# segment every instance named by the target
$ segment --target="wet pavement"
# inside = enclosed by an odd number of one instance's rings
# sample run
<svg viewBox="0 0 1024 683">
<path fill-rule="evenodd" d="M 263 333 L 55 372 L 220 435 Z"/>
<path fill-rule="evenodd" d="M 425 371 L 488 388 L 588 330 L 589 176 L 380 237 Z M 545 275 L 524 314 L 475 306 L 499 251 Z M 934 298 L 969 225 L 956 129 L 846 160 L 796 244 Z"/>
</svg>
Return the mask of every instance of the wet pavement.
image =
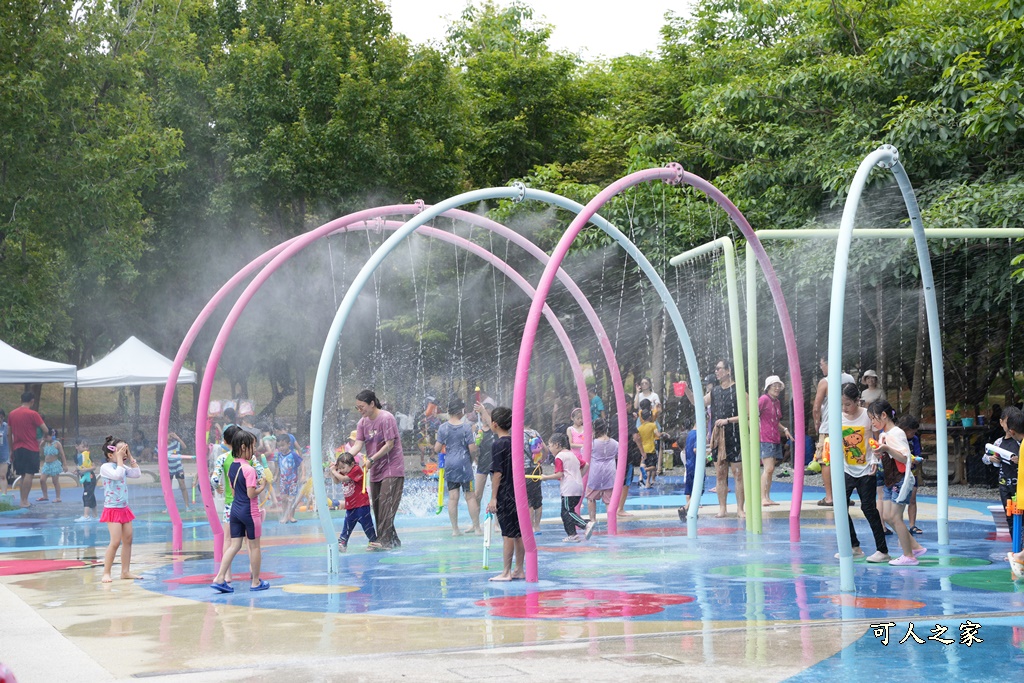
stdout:
<svg viewBox="0 0 1024 683">
<path fill-rule="evenodd" d="M 247 556 L 235 559 L 236 593 L 223 595 L 207 587 L 214 571 L 210 530 L 199 511 L 185 512 L 185 552 L 170 553 L 170 524 L 157 486 L 132 487 L 130 501 L 137 515 L 133 566 L 145 579 L 101 584 L 99 562 L 109 538 L 105 524 L 73 522 L 80 513 L 75 489 L 66 492 L 63 504 L 38 504 L 28 511 L 0 513 L 0 657 L 22 681 L 154 679 L 163 680 L 461 680 L 528 676 L 540 680 L 688 679 L 712 675 L 716 680 L 822 680 L 850 674 L 892 676 L 897 662 L 903 679 L 1006 680 L 1024 670 L 1024 582 L 1013 583 L 1005 558 L 1009 542 L 996 537 L 987 502 L 952 500 L 949 547 L 936 546 L 934 500 L 921 499 L 921 543 L 930 549 L 917 568 L 856 563 L 856 594 L 840 593 L 832 513 L 810 504 L 804 508 L 801 542 L 789 542 L 788 486 L 776 481 L 772 496 L 784 505 L 766 509 L 763 535 L 748 534 L 736 516 L 714 520 L 715 507 L 702 508 L 698 538 L 689 540 L 676 514 L 681 480 L 668 476 L 650 491 L 632 490 L 618 536 L 607 536 L 602 523 L 589 543 L 563 544 L 556 483 L 545 484 L 546 520 L 538 537 L 540 583 L 487 581 L 500 570 L 500 537 L 496 535 L 483 570 L 484 550 L 480 536 L 452 537 L 446 512 L 435 516 L 436 490 L 431 482 L 411 480 L 396 524 L 404 546 L 390 553 L 367 553 L 361 529 L 354 533 L 337 575 L 327 574 L 327 544 L 310 512 L 293 525 L 266 522 L 262 574 L 273 586 L 263 594 L 246 591 Z M 867 551 L 873 551 L 866 523 L 855 508 L 853 516 Z"/>
</svg>

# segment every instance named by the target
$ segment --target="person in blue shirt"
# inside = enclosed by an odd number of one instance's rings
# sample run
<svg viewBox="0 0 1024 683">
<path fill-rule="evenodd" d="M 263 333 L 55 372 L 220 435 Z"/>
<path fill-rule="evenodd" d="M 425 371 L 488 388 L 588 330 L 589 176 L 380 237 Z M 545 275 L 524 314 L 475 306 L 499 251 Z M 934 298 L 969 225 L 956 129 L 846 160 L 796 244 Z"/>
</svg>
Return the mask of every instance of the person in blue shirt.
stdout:
<svg viewBox="0 0 1024 683">
<path fill-rule="evenodd" d="M 468 533 L 482 533 L 479 521 L 479 503 L 474 491 L 474 478 L 473 466 L 478 451 L 471 425 L 463 420 L 465 405 L 461 399 L 455 398 L 448 405 L 449 420 L 439 426 L 433 451 L 439 455 L 443 449 L 445 453 L 445 482 L 448 493 L 448 509 L 453 536 L 461 536 L 458 519 L 458 507 L 460 495 L 460 489 L 465 492 L 472 526 Z"/>
<path fill-rule="evenodd" d="M 602 399 L 597 393 L 596 387 L 591 384 L 588 388 L 588 392 L 590 399 L 591 419 L 593 420 L 606 418 L 605 411 L 605 406 Z"/>
<path fill-rule="evenodd" d="M 685 456 L 685 469 L 684 491 L 686 498 L 686 505 L 688 506 L 693 491 L 696 465 L 696 446 L 697 432 L 689 425 L 684 426 L 689 430 L 685 440 L 684 450 Z"/>
</svg>

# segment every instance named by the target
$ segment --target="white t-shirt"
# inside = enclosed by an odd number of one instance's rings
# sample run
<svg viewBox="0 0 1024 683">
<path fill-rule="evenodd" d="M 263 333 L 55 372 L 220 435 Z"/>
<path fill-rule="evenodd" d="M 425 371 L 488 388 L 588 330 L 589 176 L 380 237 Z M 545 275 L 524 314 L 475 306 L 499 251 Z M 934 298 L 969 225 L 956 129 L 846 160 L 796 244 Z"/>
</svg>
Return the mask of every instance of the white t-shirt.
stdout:
<svg viewBox="0 0 1024 683">
<path fill-rule="evenodd" d="M 884 391 L 880 388 L 876 387 L 874 388 L 866 388 L 861 394 L 861 400 L 865 406 L 869 405 L 877 400 L 883 399 L 885 396 Z"/>
<path fill-rule="evenodd" d="M 854 419 L 843 413 L 842 418 L 843 460 L 845 473 L 854 477 L 861 477 L 869 474 L 872 466 L 877 465 L 878 461 L 869 442 L 872 432 L 870 419 L 865 408 L 858 406 L 858 414 Z M 831 449 L 833 462 L 835 458 L 835 449 Z"/>
<path fill-rule="evenodd" d="M 905 433 L 901 428 L 894 426 L 889 430 L 881 433 L 879 437 L 879 442 L 898 452 L 905 457 L 910 456 L 910 449 L 908 440 Z M 901 473 L 905 473 L 907 464 L 892 457 L 897 469 Z"/>
<path fill-rule="evenodd" d="M 639 409 L 640 402 L 646 399 L 650 401 L 652 410 L 657 409 L 661 404 L 660 399 L 657 393 L 652 391 L 648 393 L 638 392 L 635 398 L 635 407 Z"/>
<path fill-rule="evenodd" d="M 829 430 L 828 407 L 828 402 L 827 393 L 821 405 L 821 423 L 818 430 L 819 434 L 828 434 Z M 854 383 L 854 378 L 849 373 L 841 373 L 841 384 Z"/>
</svg>

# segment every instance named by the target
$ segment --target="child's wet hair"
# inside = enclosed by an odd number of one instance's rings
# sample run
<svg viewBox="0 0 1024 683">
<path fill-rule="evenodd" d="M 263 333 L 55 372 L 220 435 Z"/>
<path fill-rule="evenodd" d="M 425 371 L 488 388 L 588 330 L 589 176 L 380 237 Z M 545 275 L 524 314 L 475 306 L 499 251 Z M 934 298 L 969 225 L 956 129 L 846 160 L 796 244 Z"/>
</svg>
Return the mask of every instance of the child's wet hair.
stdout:
<svg viewBox="0 0 1024 683">
<path fill-rule="evenodd" d="M 241 457 L 243 448 L 248 447 L 250 452 L 255 448 L 256 440 L 255 436 L 249 432 L 242 429 L 237 429 L 232 436 L 231 441 L 232 456 L 236 458 Z"/>
<path fill-rule="evenodd" d="M 896 425 L 905 431 L 911 430 L 915 431 L 919 429 L 920 425 L 918 418 L 910 414 L 903 414 Z"/>
<path fill-rule="evenodd" d="M 238 431 L 242 431 L 241 428 L 233 424 L 223 430 L 222 436 L 225 444 L 232 444 L 234 436 Z"/>
<path fill-rule="evenodd" d="M 847 383 L 842 386 L 842 396 L 856 402 L 860 400 L 860 391 L 855 383 Z"/>
<path fill-rule="evenodd" d="M 877 417 L 885 415 L 889 417 L 889 419 L 895 421 L 896 417 L 896 412 L 888 401 L 884 399 L 878 399 L 870 404 L 867 408 L 869 416 L 873 416 Z"/>
<path fill-rule="evenodd" d="M 355 465 L 355 460 L 352 454 L 347 452 L 343 452 L 339 454 L 336 460 L 336 464 Z"/>
<path fill-rule="evenodd" d="M 555 447 L 551 450 L 569 450 L 569 440 L 567 434 L 560 432 L 555 432 L 550 436 L 548 441 L 549 445 Z"/>
<path fill-rule="evenodd" d="M 595 437 L 607 435 L 608 429 L 607 421 L 602 418 L 598 418 L 593 421 L 592 428 L 593 426 L 593 432 Z"/>
<path fill-rule="evenodd" d="M 653 418 L 653 412 L 649 409 L 643 409 L 641 412 L 641 420 L 650 422 Z"/>
<path fill-rule="evenodd" d="M 512 424 L 512 412 L 510 408 L 502 406 L 494 408 L 491 412 L 491 419 L 498 427 L 504 431 L 508 431 L 511 430 Z"/>
<path fill-rule="evenodd" d="M 1002 411 L 1002 419 L 1006 419 L 1006 425 L 1007 429 L 1019 434 L 1024 432 L 1024 411 L 1014 406 L 1010 406 Z"/>
</svg>

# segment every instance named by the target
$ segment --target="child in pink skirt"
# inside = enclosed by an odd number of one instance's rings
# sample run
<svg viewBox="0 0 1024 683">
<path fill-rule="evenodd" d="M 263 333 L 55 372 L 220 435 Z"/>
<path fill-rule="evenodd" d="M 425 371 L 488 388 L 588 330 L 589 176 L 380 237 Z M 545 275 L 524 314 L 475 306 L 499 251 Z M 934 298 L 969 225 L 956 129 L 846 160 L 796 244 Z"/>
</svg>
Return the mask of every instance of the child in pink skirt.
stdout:
<svg viewBox="0 0 1024 683">
<path fill-rule="evenodd" d="M 104 508 L 100 521 L 107 523 L 111 541 L 105 553 L 102 582 L 108 583 L 112 581 L 111 572 L 113 561 L 118 548 L 122 545 L 121 556 L 121 579 L 137 579 L 142 577 L 130 573 L 131 550 L 133 535 L 132 523 L 134 516 L 128 505 L 126 478 L 140 478 L 141 471 L 126 442 L 112 436 L 108 436 L 102 449 L 107 461 L 100 467 L 99 476 L 105 487 Z"/>
</svg>

